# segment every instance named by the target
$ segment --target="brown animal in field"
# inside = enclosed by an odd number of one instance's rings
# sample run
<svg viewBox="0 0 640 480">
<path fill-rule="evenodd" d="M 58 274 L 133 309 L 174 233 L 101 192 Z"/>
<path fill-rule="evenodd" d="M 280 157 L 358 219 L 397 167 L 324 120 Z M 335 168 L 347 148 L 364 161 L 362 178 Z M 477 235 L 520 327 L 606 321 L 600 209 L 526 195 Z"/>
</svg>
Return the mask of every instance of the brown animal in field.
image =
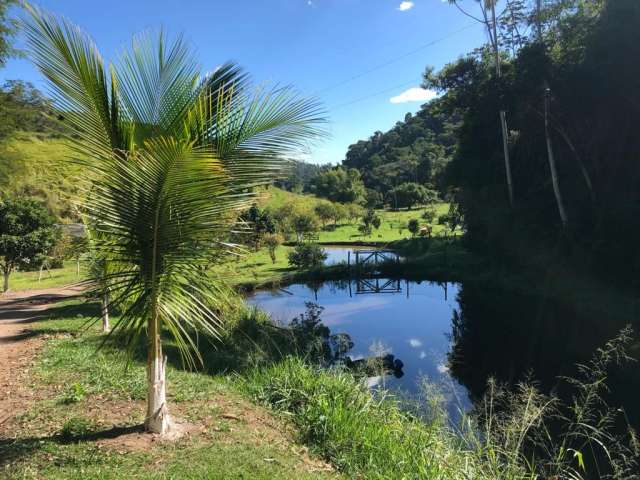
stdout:
<svg viewBox="0 0 640 480">
<path fill-rule="evenodd" d="M 429 226 L 425 226 L 425 227 L 420 228 L 419 232 L 419 236 L 431 238 L 432 230 L 433 229 Z"/>
</svg>

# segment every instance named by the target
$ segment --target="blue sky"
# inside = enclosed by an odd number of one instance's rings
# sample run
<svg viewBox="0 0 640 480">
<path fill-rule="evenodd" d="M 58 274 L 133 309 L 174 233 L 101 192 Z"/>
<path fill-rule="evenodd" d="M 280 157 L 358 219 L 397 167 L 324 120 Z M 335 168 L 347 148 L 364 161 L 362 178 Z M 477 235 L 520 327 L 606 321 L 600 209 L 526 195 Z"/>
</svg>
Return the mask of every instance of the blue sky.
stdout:
<svg viewBox="0 0 640 480">
<path fill-rule="evenodd" d="M 316 96 L 328 111 L 330 138 L 310 150 L 307 160 L 316 163 L 341 162 L 350 143 L 369 137 L 376 130 L 386 131 L 409 112 L 416 112 L 424 101 L 405 101 L 418 97 L 421 92 L 409 89 L 419 87 L 422 73 L 427 65 L 439 67 L 478 46 L 485 40 L 481 27 L 442 0 L 204 0 L 111 0 L 104 2 L 81 0 L 41 0 L 38 5 L 69 18 L 90 33 L 107 59 L 115 57 L 135 33 L 162 26 L 172 34 L 183 32 L 196 49 L 205 72 L 228 60 L 236 61 L 251 73 L 257 83 L 292 84 L 304 94 Z M 38 73 L 26 59 L 10 61 L 0 73 L 0 79 L 21 78 L 32 82 L 39 87 L 45 86 Z"/>
</svg>

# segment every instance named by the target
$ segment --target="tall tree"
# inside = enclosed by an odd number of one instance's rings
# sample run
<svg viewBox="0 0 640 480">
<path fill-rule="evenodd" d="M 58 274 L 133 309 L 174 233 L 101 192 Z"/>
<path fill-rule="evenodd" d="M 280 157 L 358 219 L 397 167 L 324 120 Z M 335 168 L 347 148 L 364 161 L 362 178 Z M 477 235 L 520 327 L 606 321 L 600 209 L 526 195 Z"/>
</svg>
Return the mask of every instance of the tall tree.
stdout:
<svg viewBox="0 0 640 480">
<path fill-rule="evenodd" d="M 481 18 L 475 16 L 469 13 L 459 5 L 459 0 L 449 0 L 449 2 L 457 7 L 461 12 L 479 22 L 485 26 L 494 58 L 496 77 L 499 89 L 502 77 L 502 64 L 498 32 L 498 21 L 496 13 L 496 8 L 497 0 L 475 0 L 479 5 L 482 16 Z M 514 207 L 514 192 L 509 147 L 509 133 L 504 106 L 500 105 L 499 115 L 506 179 L 510 205 Z"/>
<path fill-rule="evenodd" d="M 117 266 L 109 275 L 111 303 L 122 306 L 123 313 L 112 331 L 127 338 L 130 352 L 139 340 L 146 337 L 148 382 L 146 430 L 163 435 L 174 430 L 167 404 L 162 338 L 165 332 L 173 336 L 185 362 L 190 365 L 203 361 L 189 332 L 199 331 L 216 338 L 220 321 L 216 312 L 225 305 L 224 288 L 205 273 L 214 251 L 227 248 L 226 239 L 239 213 L 255 201 L 254 187 L 267 184 L 288 165 L 283 158 L 297 154 L 310 137 L 316 136 L 323 118 L 316 102 L 301 98 L 289 89 L 251 91 L 248 77 L 236 66 L 228 63 L 202 78 L 197 63 L 183 38 L 169 42 L 163 33 L 138 35 L 116 63 L 106 65 L 89 36 L 73 24 L 29 5 L 25 29 L 31 56 L 52 87 L 55 104 L 64 111 L 77 157 L 93 181 L 83 208 L 93 228 L 101 234 L 95 236 L 95 248 Z"/>
</svg>

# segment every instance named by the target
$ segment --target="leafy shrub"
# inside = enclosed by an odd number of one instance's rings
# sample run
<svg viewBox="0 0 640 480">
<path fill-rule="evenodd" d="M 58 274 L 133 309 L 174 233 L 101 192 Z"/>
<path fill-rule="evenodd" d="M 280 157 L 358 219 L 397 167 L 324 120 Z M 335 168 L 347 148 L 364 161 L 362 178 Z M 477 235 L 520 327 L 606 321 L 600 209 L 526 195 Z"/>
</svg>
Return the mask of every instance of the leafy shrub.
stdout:
<svg viewBox="0 0 640 480">
<path fill-rule="evenodd" d="M 429 223 L 433 222 L 437 215 L 436 209 L 432 208 L 426 208 L 422 215 L 422 218 Z"/>
<path fill-rule="evenodd" d="M 60 403 L 65 404 L 70 404 L 79 402 L 85 398 L 87 393 L 84 387 L 81 383 L 74 383 L 68 390 L 60 399 Z"/>
<path fill-rule="evenodd" d="M 410 219 L 407 224 L 408 229 L 414 237 L 416 236 L 420 229 L 420 224 L 418 220 L 416 219 Z"/>
<path fill-rule="evenodd" d="M 276 251 L 279 246 L 283 243 L 283 237 L 278 234 L 268 234 L 264 236 L 263 241 L 267 248 L 271 259 L 274 264 L 276 263 Z"/>
<path fill-rule="evenodd" d="M 64 423 L 59 433 L 62 438 L 66 440 L 70 440 L 90 434 L 96 429 L 96 424 L 92 421 L 83 417 L 72 417 Z"/>
<path fill-rule="evenodd" d="M 299 269 L 309 269 L 318 267 L 322 265 L 328 256 L 325 250 L 316 244 L 308 243 L 304 244 L 298 244 L 293 251 L 288 254 L 289 264 Z"/>
</svg>

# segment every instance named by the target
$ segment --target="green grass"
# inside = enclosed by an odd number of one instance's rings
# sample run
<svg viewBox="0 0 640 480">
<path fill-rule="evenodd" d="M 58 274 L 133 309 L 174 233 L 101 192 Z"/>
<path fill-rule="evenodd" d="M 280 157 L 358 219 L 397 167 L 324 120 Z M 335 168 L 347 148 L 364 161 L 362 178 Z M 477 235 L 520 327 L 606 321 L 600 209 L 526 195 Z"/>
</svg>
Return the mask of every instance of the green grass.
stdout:
<svg viewBox="0 0 640 480">
<path fill-rule="evenodd" d="M 319 200 L 317 197 L 307 194 L 299 194 L 287 191 L 276 187 L 271 186 L 260 191 L 258 203 L 261 208 L 266 208 L 277 209 L 286 204 L 290 205 L 293 204 L 304 209 L 312 210 Z"/>
<path fill-rule="evenodd" d="M 434 237 L 440 235 L 446 230 L 446 226 L 438 225 L 436 220 L 430 224 L 421 218 L 425 208 L 417 209 L 409 211 L 404 210 L 400 211 L 377 210 L 376 212 L 381 219 L 381 227 L 377 230 L 374 229 L 370 236 L 363 236 L 358 230 L 358 223 L 351 223 L 339 225 L 335 230 L 325 231 L 319 232 L 319 241 L 324 243 L 339 242 L 355 242 L 370 243 L 389 242 L 411 238 L 411 234 L 407 229 L 407 224 L 410 219 L 419 219 L 421 226 L 431 225 Z M 444 203 L 434 205 L 438 216 L 448 212 L 449 205 Z"/>
<path fill-rule="evenodd" d="M 78 182 L 82 177 L 80 167 L 68 159 L 74 154 L 67 140 L 51 138 L 28 132 L 18 132 L 12 137 L 0 143 L 0 191 L 9 193 L 26 194 L 34 196 L 42 200 L 58 218 L 65 220 L 77 219 L 77 215 L 72 206 L 71 197 L 80 192 Z"/>
<path fill-rule="evenodd" d="M 38 282 L 39 272 L 37 271 L 23 272 L 19 271 L 12 273 L 10 277 L 10 289 L 14 291 L 28 290 L 49 288 L 62 286 L 75 283 L 84 279 L 86 274 L 86 270 L 85 266 L 81 264 L 80 277 L 77 276 L 76 261 L 65 261 L 63 268 L 52 269 L 48 273 L 45 269 L 42 274 L 42 279 Z"/>
<path fill-rule="evenodd" d="M 143 363 L 135 361 L 127 368 L 120 349 L 108 346 L 96 351 L 102 337 L 95 326 L 81 332 L 80 326 L 97 311 L 97 305 L 69 301 L 56 306 L 48 317 L 35 325 L 36 334 L 51 335 L 30 376 L 31 383 L 28 387 L 35 395 L 35 400 L 16 420 L 11 429 L 12 439 L 0 439 L 0 478 L 87 479 L 126 478 L 161 479 L 167 478 L 256 479 L 306 479 L 341 478 L 337 473 L 317 469 L 324 464 L 304 454 L 304 449 L 292 439 L 285 424 L 243 398 L 225 376 L 186 371 L 172 366 L 168 368 L 168 390 L 171 412 L 176 417 L 197 426 L 198 431 L 176 442 L 148 442 L 136 448 L 109 438 L 127 432 L 134 438 L 143 420 L 146 379 Z"/>
<path fill-rule="evenodd" d="M 292 249 L 292 247 L 282 245 L 276 249 L 276 264 L 273 263 L 266 248 L 262 248 L 256 252 L 252 251 L 248 251 L 242 257 L 231 258 L 220 264 L 212 267 L 211 274 L 224 279 L 233 285 L 252 283 L 262 283 L 266 281 L 282 278 L 284 276 L 290 274 L 294 271 L 289 265 L 288 260 L 288 254 Z"/>
<path fill-rule="evenodd" d="M 438 406 L 434 404 L 432 417 L 419 419 L 403 411 L 393 397 L 374 398 L 368 390 L 350 374 L 316 369 L 308 366 L 298 359 L 290 358 L 282 363 L 254 372 L 241 382 L 248 394 L 278 410 L 287 414 L 298 428 L 302 439 L 352 478 L 383 479 L 401 478 L 440 479 L 496 479 L 476 451 L 466 448 L 462 439 L 449 428 Z M 527 478 L 524 469 L 514 469 L 509 475 L 499 478 Z"/>
</svg>

